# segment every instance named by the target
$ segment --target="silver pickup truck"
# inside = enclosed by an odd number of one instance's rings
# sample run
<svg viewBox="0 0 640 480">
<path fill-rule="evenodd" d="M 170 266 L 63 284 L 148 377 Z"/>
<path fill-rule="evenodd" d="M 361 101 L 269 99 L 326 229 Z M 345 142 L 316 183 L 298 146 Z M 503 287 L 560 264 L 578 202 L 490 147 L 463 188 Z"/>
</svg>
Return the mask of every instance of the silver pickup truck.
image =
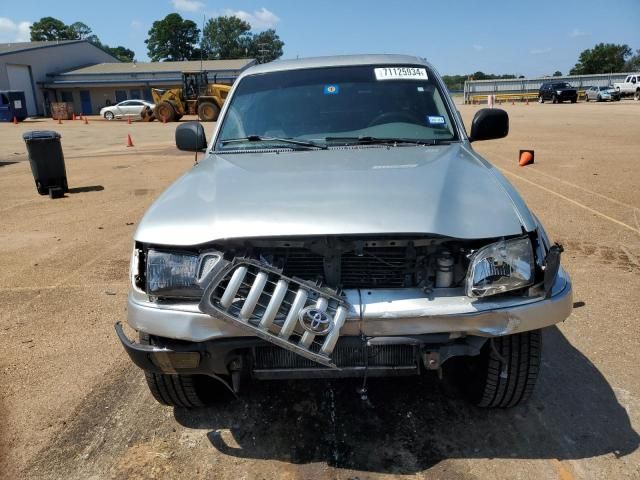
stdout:
<svg viewBox="0 0 640 480">
<path fill-rule="evenodd" d="M 511 407 L 528 399 L 540 369 L 541 329 L 567 319 L 572 309 L 571 283 L 560 263 L 562 247 L 551 243 L 538 220 L 499 171 L 472 149 L 471 142 L 505 137 L 510 126 L 503 109 L 479 109 L 468 134 L 439 74 L 421 58 L 391 55 L 362 55 L 281 61 L 252 67 L 239 77 L 223 108 L 210 144 L 201 125 L 191 121 L 176 128 L 176 144 L 180 150 L 206 151 L 205 158 L 168 188 L 147 211 L 135 234 L 131 264 L 128 324 L 140 334 L 137 341 L 130 340 L 118 322 L 115 329 L 132 361 L 144 370 L 152 395 L 163 404 L 186 407 L 203 406 L 220 397 L 224 388 L 243 391 L 260 379 L 359 377 L 436 373 L 454 382 L 470 401 L 482 407 Z"/>
</svg>

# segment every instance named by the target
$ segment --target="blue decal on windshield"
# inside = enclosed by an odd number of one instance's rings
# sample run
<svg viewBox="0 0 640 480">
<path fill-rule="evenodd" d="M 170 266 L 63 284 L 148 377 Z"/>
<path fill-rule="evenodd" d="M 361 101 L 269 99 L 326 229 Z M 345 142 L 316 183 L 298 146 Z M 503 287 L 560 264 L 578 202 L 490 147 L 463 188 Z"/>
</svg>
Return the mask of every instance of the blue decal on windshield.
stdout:
<svg viewBox="0 0 640 480">
<path fill-rule="evenodd" d="M 325 95 L 334 95 L 338 94 L 340 89 L 339 85 L 325 85 L 323 91 Z"/>
</svg>

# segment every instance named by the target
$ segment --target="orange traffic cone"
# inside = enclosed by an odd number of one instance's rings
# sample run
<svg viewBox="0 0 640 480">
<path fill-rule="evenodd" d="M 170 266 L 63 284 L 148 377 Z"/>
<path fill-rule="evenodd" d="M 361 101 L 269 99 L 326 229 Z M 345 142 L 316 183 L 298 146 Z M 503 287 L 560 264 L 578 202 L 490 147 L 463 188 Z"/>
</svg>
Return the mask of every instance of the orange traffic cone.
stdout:
<svg viewBox="0 0 640 480">
<path fill-rule="evenodd" d="M 87 116 L 84 116 L 84 124 L 87 125 L 88 125 L 88 120 Z"/>
<path fill-rule="evenodd" d="M 127 147 L 133 147 L 134 145 L 132 141 L 131 135 L 129 134 L 128 133 L 127 140 Z"/>
<path fill-rule="evenodd" d="M 519 165 L 522 167 L 529 165 L 534 163 L 534 150 L 520 150 L 519 159 Z"/>
<path fill-rule="evenodd" d="M 58 124 L 61 125 L 62 125 L 62 120 L 60 116 L 58 119 Z"/>
<path fill-rule="evenodd" d="M 72 115 L 72 120 L 76 121 L 74 120 L 76 120 L 76 116 L 74 112 Z"/>
<path fill-rule="evenodd" d="M 527 97 L 526 102 L 527 107 L 529 105 L 529 101 Z"/>
<path fill-rule="evenodd" d="M 129 115 L 128 120 L 128 121 L 129 126 L 132 122 L 131 123 L 131 118 Z"/>
<path fill-rule="evenodd" d="M 14 116 L 13 119 L 13 124 L 16 124 L 17 126 L 18 122 L 16 116 Z"/>
</svg>

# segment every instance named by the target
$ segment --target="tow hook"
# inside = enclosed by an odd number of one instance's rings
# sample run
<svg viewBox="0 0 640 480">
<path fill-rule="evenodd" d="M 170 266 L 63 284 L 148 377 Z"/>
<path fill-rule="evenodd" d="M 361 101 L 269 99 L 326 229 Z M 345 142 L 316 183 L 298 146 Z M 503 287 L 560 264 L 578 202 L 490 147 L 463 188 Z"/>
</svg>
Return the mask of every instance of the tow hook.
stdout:
<svg viewBox="0 0 640 480">
<path fill-rule="evenodd" d="M 243 361 L 241 357 L 237 357 L 232 359 L 228 365 L 228 369 L 231 375 L 232 388 L 235 394 L 239 393 L 242 381 L 243 373 Z"/>
<path fill-rule="evenodd" d="M 438 352 L 424 352 L 422 355 L 425 368 L 429 370 L 438 370 L 441 368 L 440 355 Z"/>
</svg>

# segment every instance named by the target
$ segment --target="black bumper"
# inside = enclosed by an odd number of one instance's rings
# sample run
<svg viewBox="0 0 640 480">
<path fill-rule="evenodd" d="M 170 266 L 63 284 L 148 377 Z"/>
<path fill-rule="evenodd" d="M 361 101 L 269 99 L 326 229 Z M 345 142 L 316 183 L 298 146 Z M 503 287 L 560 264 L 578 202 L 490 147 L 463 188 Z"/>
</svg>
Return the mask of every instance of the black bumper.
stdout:
<svg viewBox="0 0 640 480">
<path fill-rule="evenodd" d="M 183 374 L 228 375 L 234 371 L 241 370 L 259 379 L 359 377 L 363 375 L 374 376 L 408 375 L 419 374 L 423 368 L 438 369 L 443 362 L 454 356 L 479 354 L 486 338 L 471 336 L 451 341 L 448 334 L 429 334 L 406 337 L 377 337 L 364 340 L 359 337 L 340 337 L 332 356 L 338 368 L 329 368 L 256 337 L 244 337 L 194 342 L 178 341 L 164 338 L 156 340 L 157 345 L 141 344 L 130 340 L 124 332 L 121 323 L 117 322 L 115 326 L 116 332 L 125 350 L 135 365 L 148 372 L 164 374 Z"/>
<path fill-rule="evenodd" d="M 224 375 L 229 373 L 229 365 L 238 358 L 240 352 L 245 349 L 249 349 L 262 341 L 250 339 L 227 339 L 205 342 L 186 342 L 163 339 L 162 345 L 145 345 L 130 340 L 124 332 L 121 322 L 117 322 L 115 326 L 116 332 L 125 350 L 134 364 L 147 372 L 166 374 L 220 374 Z"/>
</svg>

